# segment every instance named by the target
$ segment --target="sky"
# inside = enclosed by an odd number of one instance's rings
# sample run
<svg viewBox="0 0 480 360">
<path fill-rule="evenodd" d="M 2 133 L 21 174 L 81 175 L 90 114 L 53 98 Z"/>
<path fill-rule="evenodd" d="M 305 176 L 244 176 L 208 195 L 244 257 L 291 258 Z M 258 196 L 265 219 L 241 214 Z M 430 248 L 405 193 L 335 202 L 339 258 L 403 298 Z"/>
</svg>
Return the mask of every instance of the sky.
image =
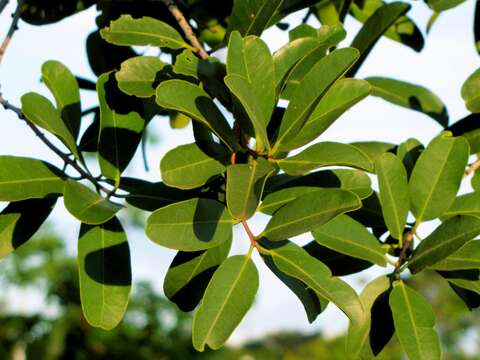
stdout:
<svg viewBox="0 0 480 360">
<path fill-rule="evenodd" d="M 426 44 L 421 54 L 387 39 L 381 39 L 357 74 L 358 79 L 373 76 L 385 76 L 424 85 L 437 94 L 446 103 L 452 123 L 468 114 L 460 94 L 463 81 L 480 66 L 480 59 L 474 47 L 473 30 L 473 17 L 475 0 L 469 0 L 456 8 L 442 14 L 426 38 Z M 59 60 L 69 67 L 73 73 L 84 78 L 96 79 L 88 66 L 84 44 L 86 36 L 95 28 L 95 7 L 53 25 L 34 27 L 22 22 L 0 66 L 0 86 L 5 98 L 17 106 L 22 93 L 35 91 L 51 97 L 40 82 L 40 69 L 43 62 L 52 59 Z M 260 273 L 260 288 L 254 305 L 230 339 L 233 344 L 269 333 L 284 330 L 296 330 L 304 332 L 321 331 L 331 337 L 346 329 L 347 319 L 332 305 L 310 326 L 300 301 L 254 256 Z M 395 106 L 370 96 L 346 113 L 321 136 L 320 140 L 346 142 L 375 140 L 399 143 L 413 136 L 426 144 L 441 130 L 440 126 L 425 115 Z M 131 250 L 134 281 L 145 279 L 151 280 L 160 292 L 162 287 L 162 280 L 175 253 L 151 242 L 139 230 L 127 229 Z M 61 166 L 61 162 L 12 114 L 0 109 L 0 154 L 40 158 Z M 180 130 L 171 130 L 167 118 L 156 118 L 150 125 L 160 141 L 149 149 L 148 155 L 151 171 L 145 172 L 138 154 L 125 174 L 144 177 L 153 181 L 160 181 L 159 162 L 165 152 L 176 146 L 193 141 L 190 127 Z M 79 225 L 63 208 L 63 202 L 59 201 L 52 217 L 55 230 L 63 236 L 68 248 L 74 253 Z M 424 32 L 431 12 L 422 1 L 414 1 L 409 14 Z M 288 34 L 272 27 L 262 36 L 273 52 L 288 41 Z M 346 279 L 360 292 L 364 281 L 386 272 L 377 268 Z M 245 253 L 248 247 L 248 239 L 240 228 L 235 228 L 233 253 Z M 12 305 L 19 311 L 28 311 L 37 305 L 36 297 L 26 294 Z M 350 17 L 346 22 L 347 38 L 340 46 L 348 46 L 361 25 Z M 12 2 L 0 17 L 0 39 L 7 30 L 14 7 Z M 266 216 L 259 215 L 249 221 L 255 233 L 259 233 L 268 220 Z M 96 103 L 95 93 L 82 92 L 82 106 L 85 110 Z M 300 13 L 287 19 L 294 26 L 299 23 L 304 14 Z M 426 223 L 419 233 L 428 233 L 435 225 Z M 307 235 L 295 239 L 301 245 L 309 239 Z M 226 54 L 221 51 L 216 56 L 222 58 Z M 310 24 L 317 27 L 318 23 L 312 19 Z"/>
</svg>

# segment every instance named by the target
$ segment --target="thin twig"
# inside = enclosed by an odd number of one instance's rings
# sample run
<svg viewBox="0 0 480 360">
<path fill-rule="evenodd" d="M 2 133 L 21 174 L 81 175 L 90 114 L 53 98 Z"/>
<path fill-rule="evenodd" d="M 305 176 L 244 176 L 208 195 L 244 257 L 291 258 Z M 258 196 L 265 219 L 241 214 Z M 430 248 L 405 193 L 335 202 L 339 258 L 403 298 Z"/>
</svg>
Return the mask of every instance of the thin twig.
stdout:
<svg viewBox="0 0 480 360">
<path fill-rule="evenodd" d="M 25 122 L 40 140 L 51 150 L 63 160 L 65 165 L 69 165 L 73 168 L 80 174 L 81 178 L 89 180 L 97 189 L 105 192 L 108 196 L 112 196 L 121 197 L 121 195 L 118 196 L 115 192 L 110 190 L 99 183 L 97 179 L 79 165 L 75 159 L 71 159 L 68 154 L 64 153 L 59 149 L 41 132 L 37 126 L 36 126 L 25 117 L 20 108 L 17 107 L 11 104 L 0 95 L 0 104 L 7 110 L 13 111 L 17 116 L 17 117 Z"/>
<path fill-rule="evenodd" d="M 476 161 L 469 165 L 465 172 L 465 175 L 463 176 L 468 176 L 470 175 L 480 168 L 480 159 L 477 159 Z"/>
<path fill-rule="evenodd" d="M 18 28 L 18 23 L 20 19 L 23 2 L 23 0 L 18 0 L 18 4 L 16 9 L 13 15 L 13 19 L 7 34 L 5 38 L 0 46 L 0 63 L 1 63 L 5 53 L 12 38 L 15 32 Z"/>
<path fill-rule="evenodd" d="M 394 273 L 397 278 L 399 278 L 399 274 L 403 264 L 404 264 L 407 259 L 407 252 L 410 247 L 410 245 L 414 238 L 414 236 L 416 232 L 416 226 L 410 230 L 404 236 L 401 252 L 400 252 L 398 260 L 395 266 Z"/>
<path fill-rule="evenodd" d="M 199 41 L 193 30 L 174 0 L 159 0 L 162 1 L 174 17 L 183 31 L 186 37 L 190 43 L 196 50 L 201 59 L 207 60 L 209 56 Z"/>
<path fill-rule="evenodd" d="M 259 246 L 258 242 L 257 244 L 257 239 L 251 230 L 247 222 L 243 220 L 242 222 L 241 222 L 250 240 L 252 246 L 256 248 L 260 247 Z"/>
</svg>

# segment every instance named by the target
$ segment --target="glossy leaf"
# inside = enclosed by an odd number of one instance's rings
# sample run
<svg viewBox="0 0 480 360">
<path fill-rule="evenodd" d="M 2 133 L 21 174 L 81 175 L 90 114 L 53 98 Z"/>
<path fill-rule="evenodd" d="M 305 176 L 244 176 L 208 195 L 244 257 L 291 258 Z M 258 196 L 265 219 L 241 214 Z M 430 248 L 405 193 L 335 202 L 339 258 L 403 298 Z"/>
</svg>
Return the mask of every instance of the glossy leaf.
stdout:
<svg viewBox="0 0 480 360">
<path fill-rule="evenodd" d="M 409 183 L 409 189 L 411 209 L 417 221 L 424 221 L 433 219 L 442 215 L 451 205 L 454 201 L 460 185 L 468 159 L 469 151 L 469 147 L 467 141 L 460 137 L 454 138 L 445 133 L 432 140 L 426 149 L 420 156 L 412 172 Z"/>
<path fill-rule="evenodd" d="M 31 158 L 10 156 L 0 156 L 0 201 L 16 201 L 34 198 L 43 198 L 49 196 L 63 193 L 63 181 L 60 170 L 45 162 Z"/>
<path fill-rule="evenodd" d="M 228 209 L 233 218 L 240 220 L 246 220 L 254 215 L 261 199 L 265 183 L 268 177 L 275 169 L 268 161 L 262 158 L 257 159 L 248 164 L 241 164 L 229 165 L 227 168 L 227 179 L 226 196 Z"/>
<path fill-rule="evenodd" d="M 376 10 L 368 19 L 352 41 L 351 46 L 359 50 L 360 56 L 357 62 L 348 73 L 347 77 L 353 77 L 361 66 L 372 49 L 381 36 L 386 33 L 391 26 L 409 11 L 410 5 L 403 2 L 393 2 L 384 5 Z"/>
<path fill-rule="evenodd" d="M 436 263 L 431 267 L 436 270 L 449 271 L 455 270 L 476 269 L 480 269 L 480 240 L 471 240 L 466 243 L 463 246 L 443 260 Z"/>
<path fill-rule="evenodd" d="M 193 50 L 193 48 L 183 40 L 182 36 L 172 27 L 166 23 L 150 17 L 145 16 L 141 18 L 135 19 L 130 15 L 123 15 L 116 20 L 110 22 L 110 26 L 101 30 L 101 34 L 102 38 L 111 43 L 116 45 L 131 46 L 149 46 L 164 47 L 174 49 L 188 48 Z"/>
<path fill-rule="evenodd" d="M 122 320 L 128 304 L 131 288 L 131 281 L 130 252 L 126 236 L 120 222 L 114 218 L 102 225 L 94 226 L 82 224 L 78 242 L 78 256 L 81 304 L 85 318 L 90 325 L 107 330 L 113 329 Z"/>
<path fill-rule="evenodd" d="M 118 211 L 122 209 L 122 206 L 109 201 L 87 187 L 76 181 L 70 180 L 65 182 L 64 195 L 64 203 L 67 210 L 75 217 L 83 223 L 91 225 L 95 225 L 102 224 L 113 218 Z"/>
<path fill-rule="evenodd" d="M 232 229 L 233 221 L 224 205 L 214 200 L 196 198 L 189 200 L 183 201 L 164 207 L 153 212 L 147 220 L 145 231 L 148 237 L 153 241 L 158 244 L 168 248 L 185 251 L 197 251 L 215 247 L 232 238 Z"/>
<path fill-rule="evenodd" d="M 382 156 L 384 153 L 391 152 L 395 149 L 395 145 L 390 143 L 373 141 L 369 141 L 365 142 L 355 142 L 350 144 L 356 147 L 369 157 L 373 164 L 380 156 Z"/>
<path fill-rule="evenodd" d="M 278 160 L 277 163 L 284 172 L 291 175 L 300 175 L 305 174 L 319 167 L 332 166 L 347 166 L 361 169 L 373 172 L 373 165 L 368 157 L 362 152 L 355 147 L 351 145 L 333 142 L 321 142 L 312 145 L 297 155 Z"/>
<path fill-rule="evenodd" d="M 235 139 L 233 132 L 222 114 L 208 94 L 197 85 L 181 80 L 170 80 L 162 82 L 157 88 L 156 93 L 156 103 L 162 107 L 178 111 L 190 117 L 194 120 L 199 122 L 211 129 L 231 150 L 237 149 L 238 145 Z"/>
<path fill-rule="evenodd" d="M 264 29 L 266 29 L 274 17 L 274 16 L 279 9 L 283 2 L 282 0 L 234 0 L 232 12 L 229 18 L 228 32 L 239 31 L 241 35 L 245 36 L 250 35 L 261 35 Z"/>
<path fill-rule="evenodd" d="M 36 93 L 28 93 L 23 95 L 21 99 L 22 107 L 22 112 L 29 121 L 57 136 L 75 156 L 78 160 L 79 156 L 74 136 L 61 116 L 61 112 L 55 108 L 53 104 L 45 97 Z"/>
<path fill-rule="evenodd" d="M 331 86 L 340 77 L 353 65 L 358 57 L 358 51 L 350 48 L 336 50 L 316 63 L 301 81 L 297 90 L 293 93 L 279 129 L 279 134 L 273 150 L 274 153 L 279 150 L 290 150 L 285 144 L 295 137 L 298 131 L 302 128 L 312 112 L 318 100 Z"/>
<path fill-rule="evenodd" d="M 440 360 L 441 356 L 441 352 L 439 339 L 434 329 L 435 321 L 435 316 L 429 303 L 416 291 L 400 282 L 396 282 L 389 298 L 389 302 L 391 307 L 397 336 L 403 349 L 411 360 Z"/>
<path fill-rule="evenodd" d="M 286 239 L 309 231 L 329 221 L 339 215 L 352 210 L 358 209 L 361 205 L 360 199 L 354 194 L 348 191 L 336 189 L 325 189 L 301 196 L 279 209 L 270 220 L 265 229 L 259 237 L 265 237 L 272 241 L 277 241 Z"/>
<path fill-rule="evenodd" d="M 30 239 L 37 231 L 49 216 L 57 200 L 56 196 L 50 198 L 25 200 L 11 203 L 0 212 L 0 258 L 5 256 L 11 253 Z"/>
<path fill-rule="evenodd" d="M 259 282 L 258 272 L 253 262 L 249 256 L 243 256 L 239 255 L 228 258 L 215 272 L 205 292 L 205 294 L 200 306 L 193 319 L 192 332 L 192 339 L 194 348 L 199 351 L 203 351 L 206 345 L 215 350 L 222 346 L 241 321 L 252 305 L 258 288 Z"/>
<path fill-rule="evenodd" d="M 385 31 L 384 36 L 403 44 L 411 48 L 416 51 L 421 51 L 424 45 L 424 40 L 421 32 L 412 20 L 406 16 L 398 18 L 392 26 Z M 358 20 L 364 24 L 368 19 L 377 9 L 383 6 L 385 2 L 381 0 L 369 0 L 365 1 L 353 1 L 349 12 Z"/>
<path fill-rule="evenodd" d="M 385 276 L 380 276 L 366 285 L 360 296 L 360 300 L 367 315 L 367 319 L 364 323 L 355 325 L 350 323 L 347 336 L 346 347 L 346 352 L 352 360 L 374 359 L 388 342 L 394 333 L 392 314 L 388 304 L 388 297 L 391 290 L 391 286 L 389 278 Z"/>
<path fill-rule="evenodd" d="M 314 229 L 312 232 L 313 237 L 319 244 L 341 253 L 357 258 L 365 260 L 382 266 L 386 266 L 385 251 L 380 242 L 361 224 L 346 215 L 340 215 L 323 225 Z"/>
<path fill-rule="evenodd" d="M 480 234 L 480 219 L 473 217 L 460 215 L 449 219 L 442 223 L 439 227 L 420 243 L 420 245 L 416 248 L 412 258 L 409 262 L 409 268 L 412 273 L 417 273 L 426 267 L 433 265 L 449 256 L 459 249 L 476 236 Z"/>
<path fill-rule="evenodd" d="M 421 112 L 436 120 L 440 125 L 444 127 L 448 126 L 449 117 L 446 107 L 440 98 L 432 92 L 426 88 L 421 86 L 390 78 L 376 77 L 370 77 L 366 79 L 372 87 L 372 95 L 377 96 L 389 102 L 409 109 Z"/>
<path fill-rule="evenodd" d="M 378 177 L 379 189 L 379 197 L 382 209 L 384 219 L 391 236 L 396 239 L 402 238 L 410 206 L 408 182 L 406 169 L 399 158 L 390 153 L 386 153 L 379 158 L 375 163 L 375 169 Z"/>
<path fill-rule="evenodd" d="M 469 76 L 462 86 L 461 93 L 463 99 L 464 99 L 467 109 L 474 113 L 480 112 L 480 98 L 479 94 L 480 84 L 480 69 L 479 69 Z"/>
<path fill-rule="evenodd" d="M 278 269 L 290 276 L 296 278 L 304 283 L 320 296 L 332 302 L 355 324 L 361 324 L 365 319 L 365 315 L 362 304 L 354 290 L 345 282 L 338 278 L 332 276 L 330 271 L 326 265 L 311 256 L 304 250 L 291 242 L 287 243 L 268 251 Z"/>
<path fill-rule="evenodd" d="M 157 57 L 151 56 L 139 56 L 137 57 L 133 57 L 123 62 L 119 71 L 115 75 L 119 88 L 126 94 L 143 98 L 148 98 L 155 95 L 157 86 L 162 76 L 162 71 L 164 71 L 166 64 Z"/>
<path fill-rule="evenodd" d="M 99 99 L 100 113 L 100 128 L 98 148 L 98 159 L 102 174 L 109 179 L 114 181 L 117 186 L 119 183 L 121 174 L 125 169 L 133 157 L 140 142 L 147 121 L 143 118 L 144 112 L 144 107 L 140 99 L 126 95 L 119 90 L 113 73 L 107 73 L 100 76 L 97 82 L 97 91 Z"/>
<path fill-rule="evenodd" d="M 247 114 L 254 128 L 257 141 L 257 148 L 261 149 L 265 148 L 269 149 L 269 144 L 266 129 L 271 117 L 272 112 L 276 102 L 275 85 L 275 76 L 273 64 L 273 59 L 267 46 L 260 38 L 253 36 L 249 36 L 243 39 L 238 32 L 232 32 L 229 43 L 229 51 L 227 57 L 227 77 L 225 77 L 225 83 L 233 94 L 238 100 Z"/>
<path fill-rule="evenodd" d="M 272 193 L 266 196 L 257 210 L 269 215 L 272 215 L 279 209 L 283 206 L 301 196 L 305 194 L 317 191 L 320 188 L 311 186 L 299 186 L 297 187 L 293 187 L 282 189 L 278 191 Z"/>
<path fill-rule="evenodd" d="M 223 173 L 226 169 L 223 163 L 228 159 L 229 154 L 221 153 L 222 147 L 218 146 L 219 149 L 217 157 L 211 157 L 206 154 L 194 143 L 190 144 L 182 145 L 171 150 L 162 158 L 160 165 L 160 169 L 163 181 L 168 185 L 176 188 L 185 189 L 192 189 L 203 185 L 216 175 Z"/>
<path fill-rule="evenodd" d="M 369 95 L 371 88 L 368 82 L 362 80 L 350 79 L 341 79 L 334 83 L 331 87 L 320 100 L 300 131 L 286 146 L 290 148 L 297 148 L 307 144 L 315 139 L 330 127 L 341 115 L 367 96 Z"/>
<path fill-rule="evenodd" d="M 473 192 L 458 196 L 454 201 L 452 205 L 443 213 L 442 217 L 447 218 L 458 215 L 469 215 L 477 217 L 480 217 L 480 192 Z"/>
<path fill-rule="evenodd" d="M 401 160 L 407 172 L 407 176 L 410 177 L 412 171 L 419 157 L 424 150 L 424 145 L 416 139 L 410 138 L 405 141 L 398 146 L 396 153 L 397 157 Z"/>
<path fill-rule="evenodd" d="M 75 77 L 67 67 L 58 61 L 49 60 L 42 65 L 42 80 L 47 86 L 52 93 L 54 95 L 57 107 L 63 121 L 69 130 L 75 140 L 78 136 L 80 127 L 81 115 L 80 97 L 79 86 Z"/>
<path fill-rule="evenodd" d="M 171 263 L 164 280 L 163 288 L 166 297 L 176 304 L 180 310 L 187 312 L 193 310 L 201 300 L 204 294 L 206 288 L 213 274 L 220 264 L 227 258 L 231 245 L 231 241 L 228 241 L 216 247 L 202 251 L 190 252 L 178 252 Z"/>
</svg>

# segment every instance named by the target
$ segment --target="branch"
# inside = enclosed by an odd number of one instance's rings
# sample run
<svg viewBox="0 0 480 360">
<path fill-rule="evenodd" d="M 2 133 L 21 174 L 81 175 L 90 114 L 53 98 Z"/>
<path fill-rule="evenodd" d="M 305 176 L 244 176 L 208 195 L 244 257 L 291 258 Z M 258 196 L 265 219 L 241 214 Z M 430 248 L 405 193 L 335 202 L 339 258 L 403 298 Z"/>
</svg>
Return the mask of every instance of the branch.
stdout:
<svg viewBox="0 0 480 360">
<path fill-rule="evenodd" d="M 182 29 L 186 37 L 190 43 L 196 50 L 200 58 L 204 60 L 208 59 L 209 56 L 199 41 L 190 25 L 181 11 L 176 4 L 175 0 L 161 0 L 167 7 Z"/>
<path fill-rule="evenodd" d="M 401 271 L 402 265 L 406 262 L 407 258 L 407 252 L 409 248 L 412 241 L 413 241 L 415 233 L 416 233 L 417 225 L 415 225 L 411 230 L 407 232 L 404 236 L 401 252 L 400 252 L 398 260 L 395 265 L 394 272 L 395 275 L 398 280 L 399 278 L 399 274 Z"/>
<path fill-rule="evenodd" d="M 0 63 L 2 62 L 4 55 L 13 36 L 15 32 L 18 28 L 18 23 L 20 19 L 23 2 L 23 0 L 18 0 L 18 4 L 16 9 L 13 15 L 13 19 L 7 34 L 0 47 Z M 0 6 L 0 13 L 2 9 L 3 10 L 1 7 L 6 5 L 6 3 L 2 3 Z"/>
<path fill-rule="evenodd" d="M 258 248 L 259 246 L 259 245 L 255 236 L 251 230 L 247 222 L 243 220 L 242 222 L 241 222 L 250 240 L 252 248 L 253 247 Z"/>
<path fill-rule="evenodd" d="M 37 126 L 36 126 L 25 117 L 20 108 L 17 107 L 11 104 L 6 100 L 3 97 L 0 92 L 0 104 L 7 110 L 13 111 L 17 116 L 17 117 L 25 122 L 35 134 L 44 144 L 64 161 L 65 165 L 69 165 L 77 171 L 80 175 L 82 179 L 87 179 L 95 186 L 97 190 L 100 190 L 106 193 L 108 197 L 113 196 L 117 196 L 114 191 L 112 191 L 106 188 L 93 176 L 89 172 L 85 170 L 79 165 L 75 159 L 71 159 L 68 154 L 64 153 L 59 149 L 41 132 Z"/>
<path fill-rule="evenodd" d="M 8 5 L 9 1 L 10 0 L 1 0 L 0 3 L 0 14 L 2 13 L 5 8 Z"/>
<path fill-rule="evenodd" d="M 469 165 L 465 172 L 464 176 L 468 176 L 472 174 L 477 170 L 480 168 L 480 159 L 476 160 L 476 161 Z"/>
</svg>

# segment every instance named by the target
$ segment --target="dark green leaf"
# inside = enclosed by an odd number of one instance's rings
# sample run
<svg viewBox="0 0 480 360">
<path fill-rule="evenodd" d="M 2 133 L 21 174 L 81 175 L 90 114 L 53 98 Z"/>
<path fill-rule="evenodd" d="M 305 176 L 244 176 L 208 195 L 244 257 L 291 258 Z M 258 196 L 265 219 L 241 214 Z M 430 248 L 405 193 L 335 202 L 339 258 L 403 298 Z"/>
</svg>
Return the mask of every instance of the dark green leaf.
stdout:
<svg viewBox="0 0 480 360">
<path fill-rule="evenodd" d="M 480 68 L 474 72 L 474 73 L 470 75 L 464 83 L 461 90 L 461 95 L 465 102 L 467 109 L 474 113 L 480 113 L 480 98 L 479 94 L 480 86 Z"/>
<path fill-rule="evenodd" d="M 85 318 L 90 325 L 108 330 L 113 329 L 122 320 L 128 304 L 131 288 L 131 282 L 130 251 L 125 233 L 117 218 L 113 218 L 108 222 L 102 225 L 94 226 L 82 224 L 78 244 L 78 257 L 80 284 L 80 291 L 82 307 Z"/>
<path fill-rule="evenodd" d="M 233 222 L 225 206 L 219 202 L 213 200 L 197 198 L 176 203 L 157 210 L 151 214 L 147 221 L 145 231 L 148 237 L 153 241 L 165 247 L 185 251 L 196 251 L 211 248 L 231 239 Z"/>
<path fill-rule="evenodd" d="M 426 267 L 431 266 L 448 257 L 476 236 L 480 234 L 480 219 L 475 217 L 459 215 L 451 218 L 442 223 L 439 227 L 420 243 L 413 254 L 412 258 L 409 262 L 409 268 L 412 273 L 418 273 Z"/>
<path fill-rule="evenodd" d="M 34 198 L 43 198 L 49 196 L 63 193 L 64 182 L 60 171 L 53 166 L 45 162 L 31 158 L 10 156 L 0 156 L 0 201 L 16 201 Z"/>
<path fill-rule="evenodd" d="M 389 102 L 409 109 L 421 112 L 431 117 L 444 127 L 448 126 L 449 116 L 446 108 L 441 99 L 427 88 L 417 85 L 394 79 L 381 77 L 370 77 L 366 79 L 372 85 L 372 95 L 380 97 Z"/>
<path fill-rule="evenodd" d="M 405 141 L 398 146 L 396 153 L 397 157 L 401 160 L 407 172 L 407 176 L 410 177 L 412 171 L 419 157 L 425 148 L 417 139 L 411 138 Z"/>
<path fill-rule="evenodd" d="M 459 249 L 443 260 L 436 263 L 431 267 L 436 270 L 448 271 L 455 270 L 476 269 L 480 269 L 480 240 L 472 240 L 469 241 Z"/>
<path fill-rule="evenodd" d="M 228 34 L 229 33 L 235 30 L 239 31 L 243 36 L 252 35 L 261 35 L 264 29 L 266 29 L 271 22 L 274 16 L 279 9 L 283 2 L 282 0 L 234 0 L 234 4 L 232 12 L 229 18 Z"/>
<path fill-rule="evenodd" d="M 203 351 L 206 345 L 215 350 L 222 346 L 241 321 L 252 305 L 258 288 L 259 282 L 258 272 L 250 256 L 242 256 L 238 255 L 229 258 L 221 264 L 214 274 L 205 292 L 205 295 L 198 310 L 193 319 L 192 339 L 194 348 L 199 351 Z"/>
<path fill-rule="evenodd" d="M 466 1 L 464 0 L 426 0 L 427 3 L 431 9 L 437 12 L 439 12 L 450 9 L 457 6 L 462 3 Z"/>
<path fill-rule="evenodd" d="M 337 189 L 325 189 L 301 196 L 279 209 L 270 220 L 265 229 L 259 237 L 265 237 L 272 241 L 284 240 L 291 237 L 305 233 L 329 221 L 339 215 L 352 210 L 358 209 L 361 205 L 360 199 L 353 192 Z"/>
</svg>

